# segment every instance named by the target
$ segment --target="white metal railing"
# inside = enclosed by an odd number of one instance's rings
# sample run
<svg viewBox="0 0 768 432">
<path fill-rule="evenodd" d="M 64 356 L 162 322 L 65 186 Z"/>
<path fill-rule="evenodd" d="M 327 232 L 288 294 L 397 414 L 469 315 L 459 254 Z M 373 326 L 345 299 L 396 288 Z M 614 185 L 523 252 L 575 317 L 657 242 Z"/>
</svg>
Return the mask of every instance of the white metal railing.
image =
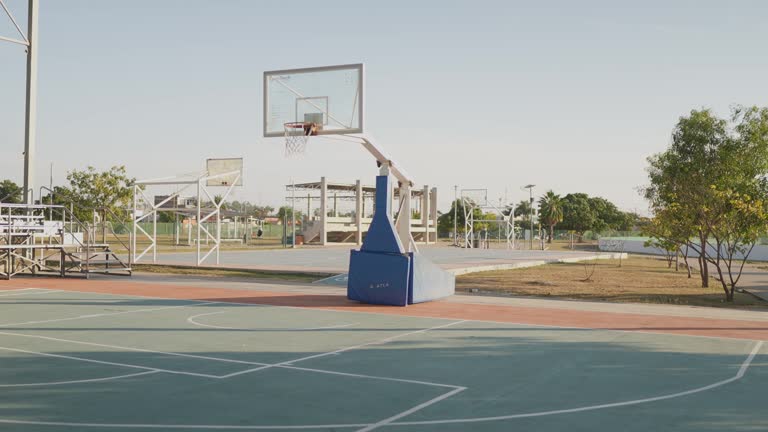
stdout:
<svg viewBox="0 0 768 432">
<path fill-rule="evenodd" d="M 113 257 L 105 260 L 109 263 L 111 258 L 120 267 L 112 269 L 132 271 L 109 248 L 106 243 L 97 244 L 96 226 L 81 222 L 72 210 L 63 205 L 43 204 L 20 204 L 0 203 L 0 263 L 4 264 L 4 270 L 0 266 L 0 274 L 7 278 L 25 271 L 30 271 L 34 274 L 38 271 L 57 271 L 62 276 L 74 269 L 87 275 L 93 270 L 91 263 L 92 257 L 100 251 Z M 48 265 L 48 261 L 58 252 L 59 268 L 55 269 Z M 130 252 L 129 246 L 115 236 L 120 242 Z M 21 263 L 19 266 L 14 265 L 15 261 Z"/>
</svg>

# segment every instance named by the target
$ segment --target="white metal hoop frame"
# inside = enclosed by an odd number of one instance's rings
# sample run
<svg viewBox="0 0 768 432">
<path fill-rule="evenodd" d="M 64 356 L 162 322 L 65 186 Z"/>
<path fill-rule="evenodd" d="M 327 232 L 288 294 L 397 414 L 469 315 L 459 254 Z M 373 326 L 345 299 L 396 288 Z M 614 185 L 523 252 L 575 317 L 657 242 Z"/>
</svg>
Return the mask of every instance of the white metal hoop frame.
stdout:
<svg viewBox="0 0 768 432">
<path fill-rule="evenodd" d="M 285 136 L 285 156 L 291 156 L 305 153 L 306 149 L 306 145 L 310 136 L 317 135 L 318 125 L 312 122 L 289 122 L 284 124 Z"/>
</svg>

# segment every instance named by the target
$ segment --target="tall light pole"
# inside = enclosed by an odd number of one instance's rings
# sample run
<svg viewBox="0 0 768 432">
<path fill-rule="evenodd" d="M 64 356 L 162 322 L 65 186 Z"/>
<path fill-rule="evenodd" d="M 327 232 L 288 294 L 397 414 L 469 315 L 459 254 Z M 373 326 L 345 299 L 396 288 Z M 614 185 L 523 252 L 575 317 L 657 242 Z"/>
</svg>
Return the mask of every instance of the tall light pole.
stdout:
<svg viewBox="0 0 768 432">
<path fill-rule="evenodd" d="M 0 36 L 0 40 L 26 46 L 27 59 L 26 78 L 25 134 L 24 167 L 24 201 L 29 204 L 33 204 L 34 174 L 35 143 L 36 133 L 37 68 L 37 46 L 38 0 L 28 0 L 28 26 L 26 36 L 18 25 L 13 16 L 2 0 L 0 0 L 0 5 L 21 36 L 22 40 Z"/>
<path fill-rule="evenodd" d="M 295 184 L 292 178 L 291 180 L 291 188 L 292 192 L 291 197 L 291 205 L 292 241 L 292 248 L 296 249 L 296 228 L 295 205 Z"/>
<path fill-rule="evenodd" d="M 453 204 L 454 210 L 454 246 L 458 246 L 457 231 L 457 201 L 458 197 L 457 195 L 458 191 L 458 187 L 456 184 L 454 187 L 454 200 Z"/>
<path fill-rule="evenodd" d="M 529 190 L 530 208 L 530 249 L 533 250 L 533 231 L 534 225 L 533 218 L 534 210 L 533 205 L 534 201 L 532 191 L 533 193 L 534 184 L 529 184 L 523 187 Z"/>
</svg>

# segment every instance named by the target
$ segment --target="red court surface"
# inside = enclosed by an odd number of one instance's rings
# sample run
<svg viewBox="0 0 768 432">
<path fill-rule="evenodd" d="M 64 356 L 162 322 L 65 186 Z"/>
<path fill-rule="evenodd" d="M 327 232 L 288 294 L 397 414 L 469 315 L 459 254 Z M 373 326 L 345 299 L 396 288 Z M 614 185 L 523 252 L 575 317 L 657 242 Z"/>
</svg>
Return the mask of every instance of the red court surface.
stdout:
<svg viewBox="0 0 768 432">
<path fill-rule="evenodd" d="M 217 279 L 212 279 L 208 287 L 193 286 L 178 284 L 106 280 L 19 278 L 11 281 L 0 281 L 0 290 L 27 288 L 43 288 L 59 290 L 137 296 L 168 299 L 214 301 L 225 303 L 240 303 L 360 312 L 419 317 L 430 317 L 533 325 L 662 333 L 755 340 L 768 340 L 768 321 L 676 316 L 666 316 L 654 314 L 624 313 L 617 304 L 617 312 L 612 312 L 542 307 L 485 304 L 439 301 L 402 307 L 367 305 L 349 301 L 343 295 L 315 294 L 281 291 L 279 285 L 273 290 L 236 289 L 217 287 Z"/>
</svg>

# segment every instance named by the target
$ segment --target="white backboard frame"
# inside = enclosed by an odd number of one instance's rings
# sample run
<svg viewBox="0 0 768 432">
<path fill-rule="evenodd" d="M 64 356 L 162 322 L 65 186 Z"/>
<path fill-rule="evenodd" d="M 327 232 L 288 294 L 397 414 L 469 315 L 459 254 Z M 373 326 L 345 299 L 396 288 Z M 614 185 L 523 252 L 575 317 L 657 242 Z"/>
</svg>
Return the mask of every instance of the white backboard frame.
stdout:
<svg viewBox="0 0 768 432">
<path fill-rule="evenodd" d="M 317 135 L 361 134 L 364 130 L 364 67 L 363 63 L 293 69 L 266 71 L 263 78 L 263 137 L 284 137 L 284 131 L 283 122 L 304 121 L 300 118 L 282 118 L 282 120 L 273 120 L 272 106 L 270 104 L 270 82 L 274 81 L 276 77 L 309 74 L 316 74 L 320 75 L 324 72 L 349 71 L 356 74 L 357 83 L 355 96 L 352 102 L 352 116 L 357 120 L 356 124 L 347 124 L 333 116 L 333 107 L 338 106 L 339 100 L 328 99 L 328 94 L 323 92 L 323 88 L 313 89 L 313 94 L 303 94 L 300 90 L 288 89 L 294 92 L 297 100 L 309 100 L 325 98 L 327 110 L 326 115 L 323 120 L 324 126 L 317 131 Z M 298 115 L 299 111 L 297 102 L 293 111 Z M 353 116 L 356 111 L 358 116 Z M 345 104 L 348 101 L 340 101 Z"/>
<path fill-rule="evenodd" d="M 207 175 L 206 180 L 206 186 L 213 187 L 224 187 L 233 186 L 243 186 L 243 158 L 208 158 L 206 161 L 206 169 Z"/>
<path fill-rule="evenodd" d="M 462 200 L 468 201 L 472 202 L 473 206 L 478 207 L 484 207 L 488 205 L 488 189 L 461 189 L 461 196 Z"/>
</svg>

